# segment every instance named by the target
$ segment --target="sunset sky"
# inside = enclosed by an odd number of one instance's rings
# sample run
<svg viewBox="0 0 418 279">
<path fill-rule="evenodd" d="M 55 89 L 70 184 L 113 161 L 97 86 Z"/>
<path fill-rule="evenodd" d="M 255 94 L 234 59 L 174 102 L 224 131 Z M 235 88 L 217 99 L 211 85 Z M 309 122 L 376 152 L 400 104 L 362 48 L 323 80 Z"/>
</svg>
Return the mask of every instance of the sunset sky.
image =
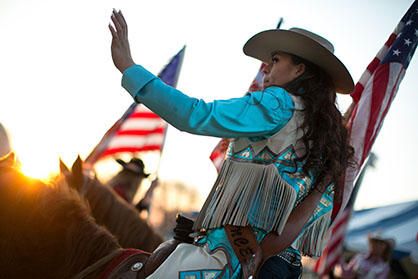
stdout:
<svg viewBox="0 0 418 279">
<path fill-rule="evenodd" d="M 111 35 L 107 27 L 113 7 L 122 10 L 128 22 L 133 59 L 156 74 L 183 46 L 187 45 L 184 61 L 177 88 L 189 95 L 207 100 L 243 96 L 258 70 L 259 62 L 242 54 L 242 47 L 248 38 L 260 31 L 275 28 L 280 17 L 285 18 L 281 28 L 301 27 L 322 35 L 333 43 L 336 55 L 342 60 L 356 82 L 413 1 L 409 0 L 294 1 L 290 0 L 230 1 L 175 1 L 45 0 L 0 1 L 0 28 L 2 36 L 0 47 L 0 121 L 8 130 L 24 172 L 34 177 L 45 177 L 58 170 L 58 157 L 70 165 L 78 155 L 85 158 L 115 121 L 119 119 L 133 100 L 121 86 L 121 75 L 113 65 L 110 54 Z M 418 86 L 416 82 L 418 75 L 418 57 L 413 58 L 373 149 L 378 158 L 376 168 L 367 173 L 356 203 L 358 209 L 418 199 L 418 183 L 414 175 L 417 170 L 415 161 L 418 156 Z M 189 135 L 169 127 L 158 176 L 163 180 L 179 180 L 199 189 L 202 195 L 207 195 L 216 177 L 216 171 L 209 159 L 210 153 L 219 139 Z M 120 167 L 111 159 L 97 167 L 97 171 L 104 177 L 113 174 Z M 143 157 L 150 173 L 156 170 L 158 157 L 154 153 Z M 340 97 L 339 101 L 341 110 L 345 109 L 351 101 L 349 97 Z"/>
</svg>

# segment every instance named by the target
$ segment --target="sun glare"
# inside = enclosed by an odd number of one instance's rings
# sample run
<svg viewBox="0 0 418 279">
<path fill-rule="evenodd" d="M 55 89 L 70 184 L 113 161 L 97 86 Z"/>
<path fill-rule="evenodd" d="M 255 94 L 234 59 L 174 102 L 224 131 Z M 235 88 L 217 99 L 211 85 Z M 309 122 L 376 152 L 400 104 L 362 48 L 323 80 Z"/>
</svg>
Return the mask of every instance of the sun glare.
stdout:
<svg viewBox="0 0 418 279">
<path fill-rule="evenodd" d="M 57 164 L 55 161 L 55 165 L 51 162 L 45 161 L 41 162 L 38 158 L 31 160 L 31 158 L 25 158 L 20 161 L 21 165 L 21 169 L 22 171 L 26 176 L 38 179 L 44 180 L 48 180 L 55 176 L 58 173 Z"/>
</svg>

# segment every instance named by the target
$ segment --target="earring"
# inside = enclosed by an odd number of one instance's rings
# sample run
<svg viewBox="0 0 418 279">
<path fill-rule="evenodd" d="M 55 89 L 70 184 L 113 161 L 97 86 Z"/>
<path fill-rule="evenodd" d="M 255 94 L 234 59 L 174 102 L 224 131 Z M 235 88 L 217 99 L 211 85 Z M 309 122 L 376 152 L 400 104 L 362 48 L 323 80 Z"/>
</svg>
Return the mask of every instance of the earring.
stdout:
<svg viewBox="0 0 418 279">
<path fill-rule="evenodd" d="M 307 92 L 304 90 L 304 88 L 301 87 L 297 90 L 296 95 L 303 95 Z"/>
</svg>

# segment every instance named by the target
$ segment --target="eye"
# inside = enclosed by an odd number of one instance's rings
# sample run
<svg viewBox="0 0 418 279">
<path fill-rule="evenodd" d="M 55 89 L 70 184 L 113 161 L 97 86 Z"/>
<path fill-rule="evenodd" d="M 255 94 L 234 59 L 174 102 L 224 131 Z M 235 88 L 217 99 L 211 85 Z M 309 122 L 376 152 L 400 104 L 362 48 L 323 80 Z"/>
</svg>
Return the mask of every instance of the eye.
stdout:
<svg viewBox="0 0 418 279">
<path fill-rule="evenodd" d="M 275 57 L 272 57 L 272 61 L 273 63 L 277 63 L 279 60 L 277 56 L 273 56 Z"/>
</svg>

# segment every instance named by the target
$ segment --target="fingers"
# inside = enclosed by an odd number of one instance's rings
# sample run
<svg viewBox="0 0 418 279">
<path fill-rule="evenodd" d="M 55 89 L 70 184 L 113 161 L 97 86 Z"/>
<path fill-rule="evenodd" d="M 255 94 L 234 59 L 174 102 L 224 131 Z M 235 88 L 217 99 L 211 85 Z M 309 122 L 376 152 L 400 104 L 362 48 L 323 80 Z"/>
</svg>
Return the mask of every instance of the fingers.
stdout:
<svg viewBox="0 0 418 279">
<path fill-rule="evenodd" d="M 127 36 L 127 26 L 126 21 L 123 16 L 120 10 L 118 13 L 114 8 L 113 10 L 111 18 L 111 19 L 116 29 L 117 34 L 123 36 Z"/>
<path fill-rule="evenodd" d="M 127 32 L 127 24 L 125 19 L 121 11 L 118 12 L 120 13 L 118 13 L 120 17 L 121 21 L 121 25 L 122 23 L 123 27 L 124 25 Z"/>
<path fill-rule="evenodd" d="M 118 13 L 113 12 L 111 18 L 112 21 L 116 29 L 116 32 L 121 35 L 123 35 L 122 27 L 117 18 L 117 17 L 114 15 Z"/>
<path fill-rule="evenodd" d="M 115 30 L 111 24 L 109 23 L 108 27 L 109 27 L 111 33 L 113 38 L 116 39 L 117 38 L 117 34 Z"/>
</svg>

